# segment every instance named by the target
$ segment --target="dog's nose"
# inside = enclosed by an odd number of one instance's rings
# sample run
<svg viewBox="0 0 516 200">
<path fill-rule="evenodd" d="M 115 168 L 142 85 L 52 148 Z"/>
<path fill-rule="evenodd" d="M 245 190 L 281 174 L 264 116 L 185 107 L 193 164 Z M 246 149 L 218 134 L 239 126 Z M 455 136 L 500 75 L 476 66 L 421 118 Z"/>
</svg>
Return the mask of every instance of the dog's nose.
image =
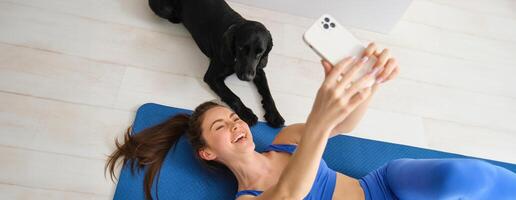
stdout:
<svg viewBox="0 0 516 200">
<path fill-rule="evenodd" d="M 255 76 L 255 73 L 253 72 L 249 72 L 251 73 L 246 73 L 245 76 L 246 79 L 249 80 L 253 80 Z"/>
<path fill-rule="evenodd" d="M 240 74 L 237 73 L 238 80 L 239 79 L 243 81 L 248 81 L 253 80 L 251 79 L 255 77 L 251 77 L 247 74 L 242 73 Z"/>
</svg>

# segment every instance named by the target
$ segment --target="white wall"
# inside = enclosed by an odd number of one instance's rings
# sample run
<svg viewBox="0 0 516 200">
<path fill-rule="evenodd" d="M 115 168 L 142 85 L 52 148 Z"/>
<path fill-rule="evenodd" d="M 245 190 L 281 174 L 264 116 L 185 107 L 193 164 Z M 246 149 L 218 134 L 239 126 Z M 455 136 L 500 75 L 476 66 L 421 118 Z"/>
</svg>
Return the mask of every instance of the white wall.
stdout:
<svg viewBox="0 0 516 200">
<path fill-rule="evenodd" d="M 412 0 L 325 0 L 316 1 L 312 0 L 230 0 L 233 2 L 237 2 L 248 5 L 300 16 L 315 19 L 325 13 L 329 14 L 336 18 L 342 24 L 355 27 L 382 33 L 387 33 L 392 30 L 405 12 Z"/>
</svg>

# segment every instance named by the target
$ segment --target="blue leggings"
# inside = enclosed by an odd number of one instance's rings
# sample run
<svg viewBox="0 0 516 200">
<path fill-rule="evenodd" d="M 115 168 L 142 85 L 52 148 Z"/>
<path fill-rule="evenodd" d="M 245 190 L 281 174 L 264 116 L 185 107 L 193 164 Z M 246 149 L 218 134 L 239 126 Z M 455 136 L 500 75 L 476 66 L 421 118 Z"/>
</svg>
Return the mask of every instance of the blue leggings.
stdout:
<svg viewBox="0 0 516 200">
<path fill-rule="evenodd" d="M 389 162 L 382 167 L 372 172 L 359 180 L 360 184 L 363 189 L 367 200 L 380 200 L 403 199 L 416 200 L 459 199 L 494 199 L 499 200 L 512 199 L 516 199 L 516 174 L 504 168 L 490 164 L 484 161 L 473 159 L 398 159 Z"/>
</svg>

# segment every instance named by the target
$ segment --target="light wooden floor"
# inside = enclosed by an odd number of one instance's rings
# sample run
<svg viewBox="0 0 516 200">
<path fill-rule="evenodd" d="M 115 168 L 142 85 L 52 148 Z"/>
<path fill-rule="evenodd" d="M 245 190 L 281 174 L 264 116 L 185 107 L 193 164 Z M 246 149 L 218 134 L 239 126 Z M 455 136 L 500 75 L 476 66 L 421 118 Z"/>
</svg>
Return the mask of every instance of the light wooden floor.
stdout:
<svg viewBox="0 0 516 200">
<path fill-rule="evenodd" d="M 103 177 L 104 156 L 112 151 L 114 137 L 122 135 L 123 131 L 132 121 L 136 108 L 147 101 L 191 109 L 199 103 L 216 98 L 201 78 L 207 67 L 208 61 L 198 49 L 182 25 L 174 25 L 155 16 L 143 0 L 107 0 L 91 1 L 67 0 L 0 0 L 0 199 L 111 199 L 116 185 Z M 389 36 L 358 29 L 351 29 L 363 42 L 376 41 L 382 46 L 390 48 L 400 60 L 402 71 L 398 79 L 386 85 L 377 95 L 360 127 L 351 134 L 356 136 L 448 151 L 516 163 L 516 35 L 516 2 L 509 0 L 415 0 L 404 17 Z M 248 18 L 261 21 L 271 30 L 275 44 L 266 70 L 272 92 L 278 107 L 288 123 L 300 122 L 305 119 L 323 75 L 317 57 L 302 43 L 301 35 L 312 20 L 231 3 L 234 8 Z M 257 90 L 251 84 L 239 81 L 234 76 L 226 80 L 230 87 L 259 115 L 263 115 Z"/>
</svg>

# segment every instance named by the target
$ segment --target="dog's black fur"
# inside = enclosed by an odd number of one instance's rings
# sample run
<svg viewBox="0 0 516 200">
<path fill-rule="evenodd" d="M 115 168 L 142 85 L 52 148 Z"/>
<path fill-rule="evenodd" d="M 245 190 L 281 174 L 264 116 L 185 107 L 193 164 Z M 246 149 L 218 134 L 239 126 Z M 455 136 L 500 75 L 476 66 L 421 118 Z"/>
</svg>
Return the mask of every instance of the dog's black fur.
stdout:
<svg viewBox="0 0 516 200">
<path fill-rule="evenodd" d="M 202 52 L 210 58 L 210 65 L 203 79 L 218 96 L 227 104 L 245 121 L 250 125 L 254 125 L 257 121 L 256 115 L 248 108 L 242 102 L 224 83 L 225 78 L 234 73 L 243 81 L 253 81 L 262 97 L 262 104 L 266 112 L 265 118 L 269 124 L 277 128 L 284 124 L 284 120 L 277 110 L 269 89 L 265 73 L 263 69 L 267 63 L 269 53 L 273 45 L 270 33 L 263 24 L 245 19 L 237 13 L 223 0 L 149 0 L 149 5 L 153 12 L 173 23 L 182 23 L 189 31 Z"/>
</svg>

